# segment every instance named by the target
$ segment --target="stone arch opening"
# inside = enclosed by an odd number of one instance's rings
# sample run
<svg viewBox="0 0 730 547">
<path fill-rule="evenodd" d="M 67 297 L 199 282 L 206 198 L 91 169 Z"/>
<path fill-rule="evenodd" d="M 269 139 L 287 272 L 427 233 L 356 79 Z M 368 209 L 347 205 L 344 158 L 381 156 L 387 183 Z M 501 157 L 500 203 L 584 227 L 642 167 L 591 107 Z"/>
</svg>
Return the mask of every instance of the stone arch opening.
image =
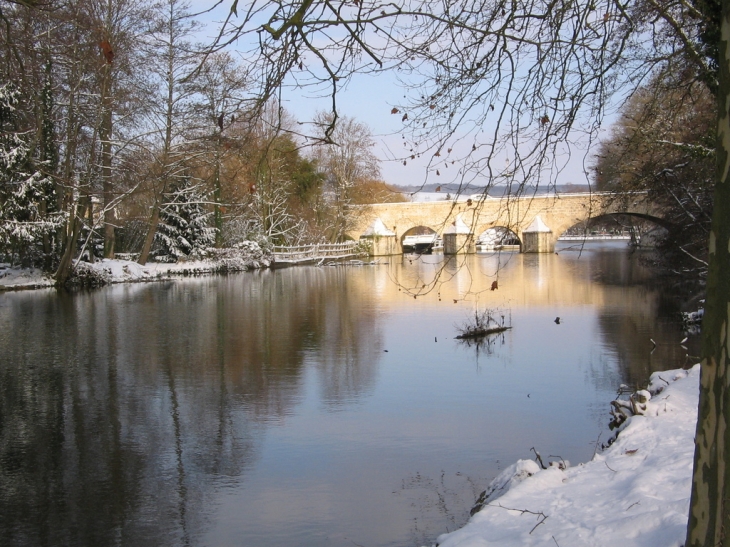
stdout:
<svg viewBox="0 0 730 547">
<path fill-rule="evenodd" d="M 404 254 L 408 254 L 412 253 L 419 254 L 431 254 L 434 250 L 442 246 L 441 241 L 436 231 L 426 226 L 417 226 L 411 228 L 402 234 L 400 241 L 401 245 Z"/>
<path fill-rule="evenodd" d="M 608 213 L 585 220 L 570 226 L 558 235 L 558 241 L 624 240 L 630 244 L 640 246 L 653 246 L 666 230 L 666 222 L 659 218 L 644 214 L 630 213 Z"/>
<path fill-rule="evenodd" d="M 522 242 L 515 232 L 506 227 L 498 226 L 494 226 L 483 231 L 478 237 L 476 243 L 476 248 L 477 252 L 491 252 L 496 250 L 505 251 L 512 251 L 519 252 L 521 248 Z"/>
</svg>

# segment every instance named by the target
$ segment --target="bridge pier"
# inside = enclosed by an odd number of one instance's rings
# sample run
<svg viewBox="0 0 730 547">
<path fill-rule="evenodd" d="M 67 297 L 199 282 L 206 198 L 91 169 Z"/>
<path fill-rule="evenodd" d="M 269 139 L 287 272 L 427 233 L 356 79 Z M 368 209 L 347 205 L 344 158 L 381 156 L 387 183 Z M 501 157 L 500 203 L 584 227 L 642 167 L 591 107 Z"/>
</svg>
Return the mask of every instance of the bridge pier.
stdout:
<svg viewBox="0 0 730 547">
<path fill-rule="evenodd" d="M 526 253 L 550 253 L 554 252 L 555 242 L 552 231 L 548 227 L 542 220 L 538 214 L 528 228 L 522 231 L 522 245 L 521 252 Z"/>
<path fill-rule="evenodd" d="M 395 232 L 388 230 L 380 218 L 376 218 L 373 222 L 360 237 L 361 240 L 367 240 L 370 244 L 369 256 L 389 256 L 403 253 L 397 240 Z"/>
<path fill-rule="evenodd" d="M 476 253 L 476 247 L 474 238 L 474 234 L 468 226 L 463 221 L 460 214 L 452 224 L 452 225 L 445 229 L 442 236 L 443 240 L 444 255 L 468 254 L 472 254 Z"/>
</svg>

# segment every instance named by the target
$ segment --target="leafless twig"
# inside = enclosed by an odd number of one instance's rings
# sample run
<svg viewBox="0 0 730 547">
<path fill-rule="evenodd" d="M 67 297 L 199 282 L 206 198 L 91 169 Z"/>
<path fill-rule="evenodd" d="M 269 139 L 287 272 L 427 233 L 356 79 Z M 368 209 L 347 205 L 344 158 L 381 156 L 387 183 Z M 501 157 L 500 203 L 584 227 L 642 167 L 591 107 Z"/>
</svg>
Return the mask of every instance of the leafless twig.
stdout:
<svg viewBox="0 0 730 547">
<path fill-rule="evenodd" d="M 535 454 L 537 460 L 543 470 L 547 469 L 547 468 L 544 464 L 540 454 L 533 446 L 531 449 Z"/>
<path fill-rule="evenodd" d="M 594 451 L 593 455 L 591 459 L 592 460 L 594 459 L 597 452 L 602 432 L 599 432 L 599 434 L 595 443 Z"/>
<path fill-rule="evenodd" d="M 540 519 L 534 527 L 530 530 L 529 534 L 533 534 L 531 533 L 549 517 L 541 511 L 533 511 L 526 509 L 517 509 L 506 507 L 498 503 L 496 504 L 487 504 L 493 507 L 499 507 L 511 511 L 516 511 L 522 514 L 529 514 L 536 515 Z"/>
</svg>

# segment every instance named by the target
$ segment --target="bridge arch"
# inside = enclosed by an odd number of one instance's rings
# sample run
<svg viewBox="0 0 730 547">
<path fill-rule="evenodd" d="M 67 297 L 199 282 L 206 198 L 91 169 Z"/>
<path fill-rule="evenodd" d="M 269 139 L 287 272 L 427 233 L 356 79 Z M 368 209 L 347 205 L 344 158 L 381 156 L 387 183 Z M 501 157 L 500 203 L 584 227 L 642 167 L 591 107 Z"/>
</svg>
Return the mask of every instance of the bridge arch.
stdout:
<svg viewBox="0 0 730 547">
<path fill-rule="evenodd" d="M 430 254 L 440 237 L 437 231 L 427 226 L 415 226 L 405 231 L 400 237 L 399 243 L 403 253 L 410 253 L 410 252 Z"/>
<path fill-rule="evenodd" d="M 654 215 L 635 212 L 609 212 L 593 215 L 583 220 L 569 224 L 568 222 L 558 223 L 553 229 L 555 237 L 560 237 L 571 229 L 582 224 L 589 225 L 603 219 L 613 218 L 617 219 L 628 217 L 651 223 L 662 228 L 666 228 L 671 224 L 666 221 Z"/>
<path fill-rule="evenodd" d="M 435 234 L 439 234 L 433 227 L 427 226 L 419 225 L 421 226 L 414 226 L 404 231 L 400 236 L 401 243 L 405 237 L 410 236 L 417 236 Z"/>
<path fill-rule="evenodd" d="M 482 251 L 498 249 L 502 248 L 506 246 L 512 248 L 521 248 L 522 242 L 517 234 L 508 227 L 495 225 L 484 230 L 476 233 L 476 243 L 477 251 Z"/>
</svg>

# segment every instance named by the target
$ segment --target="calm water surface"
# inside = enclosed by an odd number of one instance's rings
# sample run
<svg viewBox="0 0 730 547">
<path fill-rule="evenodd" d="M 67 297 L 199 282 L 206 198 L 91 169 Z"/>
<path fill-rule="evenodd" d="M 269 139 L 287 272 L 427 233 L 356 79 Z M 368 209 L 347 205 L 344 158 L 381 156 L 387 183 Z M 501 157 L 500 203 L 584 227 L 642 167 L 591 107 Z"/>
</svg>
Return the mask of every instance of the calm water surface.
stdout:
<svg viewBox="0 0 730 547">
<path fill-rule="evenodd" d="M 390 263 L 363 267 L 309 267 L 125 286 L 72 294 L 41 291 L 0 294 L 0 545 L 249 546 L 413 546 L 430 544 L 438 535 L 464 525 L 473 502 L 495 474 L 518 458 L 531 458 L 531 448 L 576 462 L 591 459 L 597 439 L 608 440 L 608 409 L 619 383 L 643 383 L 651 371 L 684 365 L 698 350 L 694 336 L 682 350 L 678 306 L 690 304 L 674 294 L 664 294 L 635 256 L 616 242 L 578 250 L 562 246 L 558 255 L 482 255 L 443 262 L 443 256 L 391 259 Z M 454 340 L 457 326 L 476 308 L 498 308 L 514 329 L 478 347 Z"/>
</svg>

